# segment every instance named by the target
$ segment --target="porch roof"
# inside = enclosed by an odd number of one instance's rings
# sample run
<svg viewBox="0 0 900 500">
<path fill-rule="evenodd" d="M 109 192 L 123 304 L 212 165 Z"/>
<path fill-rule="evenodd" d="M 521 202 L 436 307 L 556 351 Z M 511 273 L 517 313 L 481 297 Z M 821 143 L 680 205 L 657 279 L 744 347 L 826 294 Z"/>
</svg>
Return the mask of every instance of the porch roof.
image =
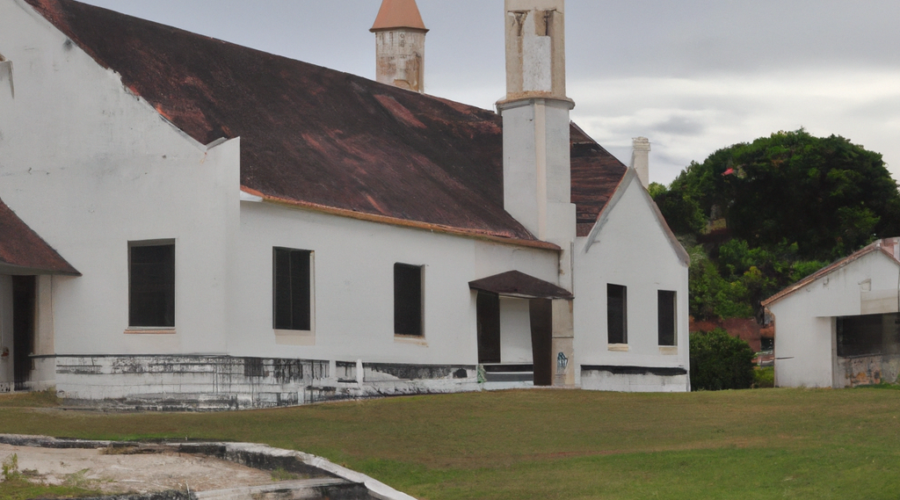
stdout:
<svg viewBox="0 0 900 500">
<path fill-rule="evenodd" d="M 0 199 L 0 274 L 25 275 L 45 274 L 80 275 L 78 271 L 74 268 L 26 224 Z"/>
<path fill-rule="evenodd" d="M 573 299 L 574 297 L 570 292 L 554 284 L 514 270 L 477 280 L 469 282 L 469 289 L 498 294 L 498 295 L 532 299 L 536 298 L 551 299 Z"/>
</svg>

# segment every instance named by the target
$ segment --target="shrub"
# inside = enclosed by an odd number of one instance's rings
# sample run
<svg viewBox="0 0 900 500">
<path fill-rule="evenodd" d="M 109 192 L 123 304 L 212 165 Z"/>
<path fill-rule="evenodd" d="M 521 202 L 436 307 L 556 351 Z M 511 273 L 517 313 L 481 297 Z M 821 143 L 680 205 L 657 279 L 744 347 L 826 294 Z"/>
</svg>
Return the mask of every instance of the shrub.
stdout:
<svg viewBox="0 0 900 500">
<path fill-rule="evenodd" d="M 743 389 L 750 388 L 754 381 L 754 366 L 753 361 L 754 353 L 746 341 L 730 336 L 725 330 L 718 328 L 707 333 L 701 332 L 695 332 L 690 335 L 690 369 L 691 385 L 693 390 L 708 390 Z"/>
<path fill-rule="evenodd" d="M 770 367 L 762 367 L 754 369 L 754 379 L 753 388 L 774 388 L 774 367 L 768 366 Z"/>
</svg>

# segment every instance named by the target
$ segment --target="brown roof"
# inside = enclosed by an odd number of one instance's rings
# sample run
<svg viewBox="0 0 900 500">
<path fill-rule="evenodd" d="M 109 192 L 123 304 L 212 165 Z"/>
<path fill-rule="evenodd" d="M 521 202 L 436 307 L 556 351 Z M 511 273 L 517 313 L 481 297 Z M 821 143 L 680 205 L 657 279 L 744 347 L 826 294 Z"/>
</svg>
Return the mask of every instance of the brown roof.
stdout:
<svg viewBox="0 0 900 500">
<path fill-rule="evenodd" d="M 844 258 L 836 261 L 829 265 L 791 285 L 760 303 L 764 308 L 775 302 L 803 288 L 822 277 L 848 265 L 849 264 L 873 252 L 881 252 L 899 264 L 900 264 L 900 238 L 895 237 L 879 240 Z"/>
<path fill-rule="evenodd" d="M 0 274 L 16 273 L 29 274 L 52 274 L 81 275 L 77 271 L 14 213 L 4 202 L 0 199 Z"/>
<path fill-rule="evenodd" d="M 491 111 L 388 86 L 364 78 L 281 57 L 69 0 L 27 0 L 35 9 L 103 66 L 119 73 L 125 86 L 151 104 L 160 114 L 191 137 L 206 145 L 218 139 L 241 137 L 241 187 L 273 198 L 307 206 L 451 228 L 463 233 L 519 241 L 537 240 L 533 235 L 503 209 L 502 154 L 502 120 Z M 574 125 L 572 131 L 572 196 L 578 212 L 579 234 L 585 236 L 626 168 Z"/>
<path fill-rule="evenodd" d="M 469 282 L 470 289 L 494 293 L 500 295 L 527 298 L 573 299 L 573 295 L 561 287 L 518 271 L 511 271 Z"/>
<path fill-rule="evenodd" d="M 424 24 L 415 0 L 383 0 L 382 4 L 375 21 L 370 31 L 376 31 L 400 28 L 407 28 L 428 31 Z"/>
</svg>

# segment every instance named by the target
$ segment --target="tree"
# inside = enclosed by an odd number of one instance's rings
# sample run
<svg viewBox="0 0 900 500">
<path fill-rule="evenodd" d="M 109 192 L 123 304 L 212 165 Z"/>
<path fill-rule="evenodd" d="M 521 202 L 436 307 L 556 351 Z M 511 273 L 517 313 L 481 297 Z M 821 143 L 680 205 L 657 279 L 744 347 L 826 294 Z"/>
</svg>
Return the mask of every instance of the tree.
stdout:
<svg viewBox="0 0 900 500">
<path fill-rule="evenodd" d="M 752 142 L 738 144 L 716 151 L 701 164 L 693 163 L 680 174 L 665 193 L 659 194 L 658 205 L 675 231 L 700 233 L 686 223 L 685 206 L 695 202 L 706 219 L 723 216 L 731 235 L 748 243 L 751 248 L 773 248 L 786 242 L 797 244 L 799 258 L 831 260 L 847 254 L 878 238 L 900 235 L 900 194 L 879 153 L 871 152 L 837 135 L 818 139 L 802 129 L 794 132 L 779 132 Z M 678 192 L 685 201 L 672 204 L 669 197 Z"/>
<path fill-rule="evenodd" d="M 701 242 L 691 249 L 692 261 L 690 272 L 690 312 L 697 319 L 761 316 L 760 301 L 824 266 L 830 261 L 847 255 L 879 237 L 900 236 L 900 194 L 880 155 L 838 136 L 816 138 L 801 129 L 794 132 L 779 132 L 749 143 L 740 143 L 714 152 L 701 163 L 692 162 L 668 187 L 653 183 L 649 190 L 670 227 L 688 247 Z"/>
</svg>

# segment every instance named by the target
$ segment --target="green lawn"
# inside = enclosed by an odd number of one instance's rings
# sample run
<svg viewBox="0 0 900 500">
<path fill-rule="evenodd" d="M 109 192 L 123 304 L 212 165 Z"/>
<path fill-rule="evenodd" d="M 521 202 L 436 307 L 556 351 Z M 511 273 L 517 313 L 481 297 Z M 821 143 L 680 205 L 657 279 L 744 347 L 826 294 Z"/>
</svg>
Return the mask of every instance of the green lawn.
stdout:
<svg viewBox="0 0 900 500">
<path fill-rule="evenodd" d="M 723 498 L 900 499 L 900 390 L 824 390 L 768 389 L 677 394 L 635 394 L 542 390 L 407 397 L 273 410 L 202 414 L 110 414 L 57 410 L 52 399 L 42 395 L 0 396 L 0 432 L 106 439 L 195 438 L 258 442 L 315 453 L 375 477 L 414 496 L 425 499 L 568 499 L 591 498 L 626 499 L 664 498 L 669 499 Z"/>
</svg>

